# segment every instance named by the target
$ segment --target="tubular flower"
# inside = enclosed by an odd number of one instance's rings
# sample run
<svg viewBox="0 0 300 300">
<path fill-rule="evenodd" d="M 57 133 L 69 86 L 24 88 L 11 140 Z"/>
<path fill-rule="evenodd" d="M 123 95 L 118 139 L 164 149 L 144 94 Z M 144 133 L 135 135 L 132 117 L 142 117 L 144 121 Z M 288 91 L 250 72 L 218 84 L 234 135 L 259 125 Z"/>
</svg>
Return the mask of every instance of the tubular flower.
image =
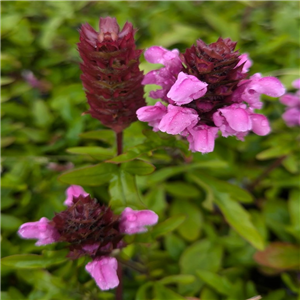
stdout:
<svg viewBox="0 0 300 300">
<path fill-rule="evenodd" d="M 143 79 L 143 73 L 139 68 L 139 60 L 142 50 L 136 50 L 134 36 L 136 31 L 133 27 L 131 23 L 127 22 L 121 31 L 115 18 L 107 17 L 105 18 L 100 18 L 98 33 L 88 24 L 81 25 L 80 34 L 80 41 L 78 44 L 79 53 L 83 61 L 80 65 L 82 72 L 81 78 L 90 109 L 86 112 L 100 121 L 106 126 L 112 129 L 116 132 L 120 132 L 137 119 L 135 113 L 137 109 L 145 105 L 143 85 L 141 83 Z"/>
<path fill-rule="evenodd" d="M 86 255 L 91 257 L 93 261 L 86 265 L 86 269 L 95 280 L 100 289 L 105 290 L 116 287 L 119 283 L 117 275 L 117 260 L 109 255 L 115 249 L 120 249 L 126 245 L 123 239 L 126 234 L 133 234 L 147 231 L 146 226 L 151 226 L 157 223 L 158 217 L 154 212 L 149 210 L 135 211 L 128 207 L 119 215 L 115 215 L 109 207 L 101 205 L 79 186 L 70 186 L 67 190 L 67 198 L 65 202 L 67 209 L 59 213 L 56 213 L 53 219 L 41 218 L 40 221 L 26 223 L 20 226 L 18 233 L 21 237 L 27 239 L 38 239 L 37 246 L 44 245 L 56 242 L 65 242 L 69 243 L 69 252 L 68 257 L 75 259 Z"/>
<path fill-rule="evenodd" d="M 242 141 L 250 130 L 259 135 L 266 135 L 271 131 L 267 118 L 260 114 L 255 113 L 253 109 L 259 109 L 263 106 L 259 95 L 264 94 L 274 97 L 279 97 L 285 93 L 284 87 L 279 80 L 273 77 L 263 77 L 258 73 L 247 79 L 247 73 L 252 63 L 247 54 L 240 54 L 234 50 L 237 44 L 228 38 L 226 39 L 219 38 L 217 42 L 207 45 L 201 40 L 181 54 L 176 50 L 169 51 L 161 47 L 154 46 L 146 50 L 145 59 L 152 63 L 162 63 L 164 67 L 146 74 L 142 84 L 155 84 L 160 85 L 162 89 L 154 92 L 150 92 L 150 96 L 155 99 L 160 98 L 168 105 L 160 110 L 163 114 L 153 114 L 153 118 L 149 115 L 145 118 L 145 107 L 138 109 L 137 114 L 139 120 L 149 122 L 149 125 L 154 127 L 154 131 L 160 130 L 172 134 L 179 134 L 187 139 L 190 145 L 190 150 L 205 153 L 213 151 L 215 138 L 219 129 L 223 137 L 234 136 Z M 151 106 L 146 109 L 150 111 Z"/>
<path fill-rule="evenodd" d="M 284 95 L 280 98 L 280 102 L 287 106 L 287 110 L 283 113 L 282 117 L 287 125 L 288 127 L 300 126 L 300 79 L 296 79 L 292 84 L 295 89 L 297 89 L 296 93 L 292 94 L 293 93 L 288 93 Z"/>
</svg>

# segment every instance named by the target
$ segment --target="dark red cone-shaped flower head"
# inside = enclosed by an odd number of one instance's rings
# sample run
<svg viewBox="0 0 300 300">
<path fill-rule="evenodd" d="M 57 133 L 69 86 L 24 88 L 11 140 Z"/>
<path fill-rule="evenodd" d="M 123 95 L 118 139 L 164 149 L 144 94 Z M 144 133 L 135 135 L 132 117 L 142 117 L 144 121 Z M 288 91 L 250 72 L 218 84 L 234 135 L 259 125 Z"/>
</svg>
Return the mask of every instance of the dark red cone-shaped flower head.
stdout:
<svg viewBox="0 0 300 300">
<path fill-rule="evenodd" d="M 80 43 L 78 43 L 78 50 L 83 61 L 80 65 L 82 72 L 81 78 L 90 108 L 88 112 L 93 117 L 99 120 L 106 126 L 112 129 L 116 132 L 120 132 L 137 119 L 136 114 L 136 110 L 145 105 L 143 85 L 141 83 L 143 79 L 143 73 L 139 68 L 139 60 L 142 50 L 137 50 L 135 44 L 134 36 L 135 32 L 131 23 L 127 22 L 121 31 L 115 18 L 108 17 L 104 18 L 100 18 L 99 27 L 99 32 L 97 32 L 88 24 L 82 25 L 80 32 Z"/>
</svg>

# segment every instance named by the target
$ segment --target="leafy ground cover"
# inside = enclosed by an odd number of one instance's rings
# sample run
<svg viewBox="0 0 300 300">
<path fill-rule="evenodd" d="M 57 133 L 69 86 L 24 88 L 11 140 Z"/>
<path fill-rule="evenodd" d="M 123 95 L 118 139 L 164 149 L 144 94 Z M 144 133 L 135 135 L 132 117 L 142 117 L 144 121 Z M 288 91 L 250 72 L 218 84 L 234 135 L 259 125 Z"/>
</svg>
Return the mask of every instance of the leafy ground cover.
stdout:
<svg viewBox="0 0 300 300">
<path fill-rule="evenodd" d="M 286 108 L 276 99 L 263 96 L 263 112 L 270 120 L 273 132 L 264 138 L 250 133 L 243 143 L 232 137 L 217 139 L 214 152 L 208 154 L 190 153 L 186 142 L 165 134 L 155 133 L 144 123 L 137 121 L 124 131 L 124 154 L 116 157 L 115 134 L 87 115 L 82 115 L 88 108 L 80 79 L 79 58 L 76 45 L 79 41 L 78 29 L 85 21 L 97 29 L 99 16 L 114 16 L 122 26 L 128 20 L 138 28 L 136 35 L 137 46 L 142 49 L 155 45 L 183 50 L 200 38 L 207 43 L 215 42 L 219 36 L 237 41 L 241 52 L 247 52 L 253 61 L 251 73 L 262 72 L 264 76 L 277 76 L 289 90 L 293 91 L 291 82 L 299 77 L 299 2 L 241 1 L 215 2 L 211 1 L 153 2 L 20 1 L 1 3 L 2 57 L 2 199 L 1 203 L 2 249 L 2 299 L 115 299 L 114 291 L 101 292 L 84 269 L 87 259 L 70 261 L 66 257 L 65 245 L 58 244 L 36 247 L 32 240 L 22 240 L 16 233 L 22 223 L 38 220 L 44 216 L 51 219 L 55 213 L 64 209 L 65 191 L 69 184 L 79 184 L 102 203 L 109 203 L 116 212 L 126 206 L 145 207 L 159 214 L 159 223 L 145 234 L 127 238 L 130 244 L 118 254 L 123 262 L 123 299 L 170 299 L 235 300 L 241 300 L 260 295 L 266 300 L 290 300 L 299 298 L 299 241 L 300 231 L 299 160 L 299 128 L 286 126 L 281 116 Z M 41 82 L 35 89 L 26 81 L 31 71 Z M 146 73 L 155 67 L 142 59 L 141 67 Z M 146 103 L 153 105 L 155 101 L 147 95 L 151 87 L 146 87 Z M 117 168 L 116 163 L 122 163 L 122 168 Z"/>
</svg>

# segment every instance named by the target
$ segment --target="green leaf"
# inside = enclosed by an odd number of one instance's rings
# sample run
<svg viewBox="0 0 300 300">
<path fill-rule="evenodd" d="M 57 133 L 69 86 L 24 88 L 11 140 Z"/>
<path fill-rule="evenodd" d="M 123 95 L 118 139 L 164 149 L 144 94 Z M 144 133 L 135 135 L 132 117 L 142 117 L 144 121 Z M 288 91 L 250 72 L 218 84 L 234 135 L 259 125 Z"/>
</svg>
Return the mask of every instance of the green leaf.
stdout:
<svg viewBox="0 0 300 300">
<path fill-rule="evenodd" d="M 97 186 L 101 185 L 110 181 L 117 172 L 118 168 L 116 165 L 107 163 L 102 163 L 97 165 L 76 169 L 63 174 L 58 178 L 61 182 L 69 184 L 93 186 Z"/>
<path fill-rule="evenodd" d="M 203 240 L 196 242 L 188 247 L 182 254 L 179 261 L 180 268 L 182 274 L 186 274 L 195 275 L 197 270 L 205 270 L 213 272 L 217 272 L 221 265 L 222 258 L 223 252 L 223 248 L 221 245 L 214 243 L 207 239 L 203 239 Z M 197 278 L 194 283 L 188 284 L 180 285 L 180 293 L 196 293 L 200 290 L 203 285 L 203 281 Z"/>
<path fill-rule="evenodd" d="M 153 286 L 153 282 L 148 282 L 144 284 L 138 289 L 138 290 L 136 294 L 136 296 L 135 300 L 149 300 L 153 298 L 149 295 L 149 289 Z"/>
<path fill-rule="evenodd" d="M 187 216 L 180 215 L 182 216 L 174 216 L 156 225 L 152 232 L 152 237 L 155 239 L 168 233 L 174 230 L 183 223 L 186 217 Z"/>
<path fill-rule="evenodd" d="M 193 185 L 185 182 L 179 181 L 174 181 L 170 182 L 167 182 L 164 184 L 166 191 L 170 194 L 174 196 L 186 198 L 196 198 L 200 196 L 200 193 L 198 189 Z"/>
<path fill-rule="evenodd" d="M 228 223 L 244 238 L 252 244 L 256 248 L 260 250 L 264 249 L 264 243 L 263 239 L 253 224 L 252 225 L 250 214 L 237 202 L 231 199 L 228 194 L 223 193 L 222 195 L 221 193 L 215 198 L 215 202 L 219 207 Z"/>
<path fill-rule="evenodd" d="M 56 255 L 52 257 L 45 257 L 44 255 L 26 254 L 14 255 L 2 258 L 1 262 L 3 265 L 15 268 L 23 268 L 27 269 L 42 268 L 46 268 L 53 265 L 59 264 L 65 262 L 68 258 L 66 257 L 67 251 L 65 250 L 61 250 L 63 251 L 56 251 Z"/>
<path fill-rule="evenodd" d="M 115 152 L 115 150 L 111 148 L 105 148 L 93 146 L 89 146 L 87 147 L 75 147 L 66 149 L 67 152 L 77 154 L 89 155 L 97 159 L 101 160 L 105 160 L 114 156 Z"/>
<path fill-rule="evenodd" d="M 1 225 L 2 229 L 9 230 L 13 231 L 18 229 L 21 226 L 22 222 L 20 219 L 12 215 L 9 215 L 1 213 Z"/>
<path fill-rule="evenodd" d="M 185 220 L 178 229 L 179 234 L 186 240 L 192 242 L 190 241 L 194 241 L 200 237 L 203 221 L 203 217 L 201 212 L 198 207 L 194 204 L 187 201 L 188 200 L 177 200 L 176 198 L 172 204 L 170 209 L 170 213 L 172 216 L 177 215 L 182 215 L 182 214 L 186 215 L 186 219 Z"/>
<path fill-rule="evenodd" d="M 106 130 L 102 129 L 104 130 L 91 131 L 83 133 L 82 133 L 79 135 L 81 138 L 99 140 L 105 142 L 109 144 L 113 144 L 115 136 L 115 133 L 111 130 Z"/>
<path fill-rule="evenodd" d="M 141 175 L 139 176 L 151 174 L 155 170 L 155 166 L 150 163 L 140 160 L 134 160 L 132 161 L 126 162 L 122 164 L 121 165 L 121 169 L 131 174 L 136 175 Z"/>
<path fill-rule="evenodd" d="M 137 189 L 135 176 L 123 170 L 120 170 L 116 165 L 117 170 L 110 181 L 109 188 L 109 193 L 111 197 L 109 204 L 117 213 L 122 211 L 125 207 L 129 206 L 134 209 L 141 209 L 145 208 L 141 201 L 140 196 Z"/>
<path fill-rule="evenodd" d="M 233 294 L 234 285 L 233 287 L 233 285 L 227 278 L 211 272 L 202 270 L 198 270 L 196 273 L 200 278 L 202 280 L 212 288 L 218 292 L 225 295 L 229 296 Z"/>
<path fill-rule="evenodd" d="M 284 270 L 299 270 L 300 268 L 299 256 L 300 250 L 300 246 L 292 244 L 281 242 L 274 242 L 269 245 L 264 251 L 259 251 L 255 253 L 254 257 L 255 261 L 261 265 L 279 270 L 283 271 Z"/>
<path fill-rule="evenodd" d="M 186 246 L 186 244 L 183 239 L 172 233 L 170 233 L 165 237 L 164 242 L 165 249 L 169 252 L 170 256 L 177 261 L 184 250 Z"/>
<path fill-rule="evenodd" d="M 292 147 L 287 145 L 286 143 L 283 143 L 263 151 L 256 155 L 256 158 L 259 160 L 263 160 L 275 158 L 285 155 L 289 154 L 291 151 Z"/>
<path fill-rule="evenodd" d="M 192 180 L 196 182 L 200 180 L 212 188 L 215 194 L 220 193 L 225 193 L 229 195 L 233 199 L 240 202 L 245 203 L 251 203 L 253 202 L 253 198 L 251 194 L 245 190 L 235 185 L 229 183 L 212 177 L 205 173 L 203 173 L 199 171 L 192 173 L 187 176 L 192 179 Z"/>
<path fill-rule="evenodd" d="M 146 205 L 147 208 L 156 212 L 159 216 L 163 215 L 163 213 L 167 206 L 165 193 L 163 188 L 161 187 L 163 186 L 158 186 L 154 189 L 150 189 L 150 191 L 145 195 L 143 200 Z"/>
<path fill-rule="evenodd" d="M 160 283 L 164 285 L 169 284 L 178 283 L 187 284 L 191 283 L 195 281 L 195 276 L 191 275 L 181 274 L 177 275 L 175 275 L 167 276 L 160 280 L 159 281 Z"/>
<path fill-rule="evenodd" d="M 165 287 L 161 284 L 157 282 L 155 282 L 154 285 L 154 300 L 160 300 L 164 299 L 173 300 L 185 300 L 185 298 L 174 292 L 170 289 Z"/>
</svg>

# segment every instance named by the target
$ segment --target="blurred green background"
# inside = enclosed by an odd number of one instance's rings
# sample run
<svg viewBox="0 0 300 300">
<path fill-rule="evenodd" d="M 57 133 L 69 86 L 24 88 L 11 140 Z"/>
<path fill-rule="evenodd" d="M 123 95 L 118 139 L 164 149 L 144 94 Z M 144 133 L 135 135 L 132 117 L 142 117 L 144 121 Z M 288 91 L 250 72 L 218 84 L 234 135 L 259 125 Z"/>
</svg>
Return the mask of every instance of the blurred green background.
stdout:
<svg viewBox="0 0 300 300">
<path fill-rule="evenodd" d="M 16 233 L 21 223 L 38 220 L 43 216 L 51 219 L 55 212 L 63 210 L 64 192 L 67 185 L 58 181 L 58 176 L 65 170 L 97 163 L 101 159 L 86 155 L 77 155 L 65 149 L 83 146 L 108 146 L 115 142 L 110 131 L 103 131 L 103 136 L 92 139 L 79 135 L 85 132 L 104 128 L 99 122 L 88 115 L 82 115 L 88 108 L 80 80 L 79 57 L 76 44 L 79 40 L 78 28 L 86 21 L 97 30 L 100 16 L 115 16 L 121 26 L 128 20 L 137 28 L 136 42 L 139 49 L 157 45 L 183 51 L 200 38 L 207 43 L 215 42 L 219 36 L 237 41 L 240 52 L 247 52 L 253 61 L 250 73 L 260 72 L 265 76 L 276 76 L 292 91 L 291 81 L 299 77 L 299 2 L 285 1 L 183 1 L 179 2 L 165 1 L 110 1 L 106 2 L 78 1 L 1 1 L 2 83 L 2 203 L 2 257 L 31 253 L 42 254 L 44 258 L 42 267 L 21 265 L 11 261 L 2 262 L 2 299 L 114 299 L 113 292 L 100 292 L 83 268 L 87 260 L 66 261 L 63 245 L 34 246 L 34 241 L 21 240 Z M 150 277 L 125 268 L 124 283 L 124 299 L 167 299 L 185 299 L 190 295 L 202 300 L 242 300 L 261 294 L 264 300 L 284 300 L 297 299 L 297 286 L 299 282 L 299 247 L 300 224 L 299 179 L 299 134 L 298 128 L 288 128 L 281 119 L 284 107 L 277 99 L 263 97 L 265 104 L 263 111 L 271 122 L 273 130 L 269 136 L 261 137 L 251 134 L 242 142 L 229 138 L 217 138 L 215 152 L 204 155 L 197 153 L 187 159 L 192 163 L 186 168 L 187 144 L 185 144 L 185 156 L 177 150 L 168 148 L 144 154 L 142 158 L 153 163 L 158 169 L 148 177 L 138 177 L 138 187 L 146 206 L 159 214 L 160 222 L 183 213 L 188 217 L 179 227 L 167 230 L 154 239 L 151 233 L 136 237 L 137 243 L 124 249 L 124 255 L 145 265 L 149 270 Z M 141 131 L 149 127 L 144 123 L 136 122 L 125 130 L 124 149 L 144 142 L 146 138 Z M 266 252 L 257 252 L 255 238 L 247 235 L 246 220 L 249 216 L 266 245 L 270 245 Z M 106 184 L 98 187 L 83 187 L 102 202 L 110 201 Z M 219 191 L 230 197 L 225 208 L 216 202 Z M 26 80 L 31 71 L 39 81 L 39 88 L 34 88 Z M 147 72 L 154 67 L 141 57 L 141 68 Z M 235 217 L 236 202 L 244 210 L 239 221 Z M 265 172 L 264 176 L 253 187 L 253 182 Z M 146 95 L 149 105 L 155 102 Z M 224 220 L 224 212 L 229 213 Z"/>
</svg>

